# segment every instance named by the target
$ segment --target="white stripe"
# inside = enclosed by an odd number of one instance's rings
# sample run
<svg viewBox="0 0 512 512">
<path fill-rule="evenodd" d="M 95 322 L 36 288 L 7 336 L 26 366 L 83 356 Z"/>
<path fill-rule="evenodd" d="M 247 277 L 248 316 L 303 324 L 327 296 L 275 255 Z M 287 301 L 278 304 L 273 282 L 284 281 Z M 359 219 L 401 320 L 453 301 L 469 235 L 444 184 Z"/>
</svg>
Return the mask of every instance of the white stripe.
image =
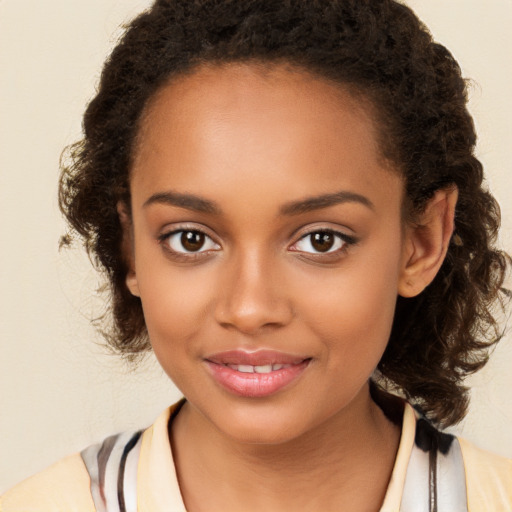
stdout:
<svg viewBox="0 0 512 512">
<path fill-rule="evenodd" d="M 81 452 L 81 456 L 85 464 L 89 474 L 91 482 L 91 493 L 95 506 L 96 512 L 107 512 L 106 506 L 101 496 L 98 483 L 99 481 L 99 476 L 97 456 L 102 444 L 102 443 L 90 446 Z"/>
<path fill-rule="evenodd" d="M 119 435 L 112 450 L 106 465 L 105 472 L 104 493 L 106 500 L 106 507 L 109 512 L 120 512 L 118 497 L 118 477 L 121 460 L 125 446 L 133 436 L 133 432 L 127 432 Z"/>
<path fill-rule="evenodd" d="M 429 512 L 429 453 L 421 450 L 414 443 L 411 453 L 407 469 L 404 488 L 400 508 L 400 512 Z"/>
<path fill-rule="evenodd" d="M 438 449 L 437 454 L 437 503 L 439 512 L 467 512 L 466 490 L 464 465 L 458 440 L 454 437 L 447 455 L 443 455 Z M 400 509 L 401 512 L 429 512 L 429 452 L 424 452 L 414 444 L 408 465 Z"/>
<path fill-rule="evenodd" d="M 465 473 L 462 455 L 458 440 L 455 438 L 451 444 L 450 449 L 446 455 L 438 452 L 437 476 L 438 488 L 437 486 L 438 506 L 440 511 L 461 512 L 467 512 L 467 501 L 466 494 Z"/>
</svg>

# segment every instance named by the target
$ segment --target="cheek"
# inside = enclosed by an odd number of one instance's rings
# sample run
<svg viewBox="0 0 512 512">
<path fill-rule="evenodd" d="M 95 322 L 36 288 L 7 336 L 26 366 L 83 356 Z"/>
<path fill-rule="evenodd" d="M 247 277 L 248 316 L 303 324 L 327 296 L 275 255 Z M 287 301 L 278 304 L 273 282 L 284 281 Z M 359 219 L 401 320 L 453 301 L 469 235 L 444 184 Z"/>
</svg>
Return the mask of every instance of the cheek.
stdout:
<svg viewBox="0 0 512 512">
<path fill-rule="evenodd" d="M 324 340 L 325 350 L 329 352 L 329 363 L 334 367 L 340 365 L 352 371 L 371 372 L 378 363 L 388 341 L 393 320 L 397 294 L 399 252 L 392 246 L 378 248 L 376 243 L 375 250 L 360 250 L 361 258 L 357 258 L 357 250 L 347 259 L 347 264 L 330 272 L 325 272 L 323 276 L 317 272 L 315 278 L 303 280 L 303 293 L 296 292 L 297 296 L 303 297 L 300 308 L 310 330 L 314 332 L 318 338 Z"/>
<path fill-rule="evenodd" d="M 155 262 L 155 258 L 152 265 L 141 266 L 137 276 L 145 320 L 152 345 L 156 355 L 160 358 L 160 352 L 167 351 L 172 344 L 173 355 L 177 355 L 181 350 L 191 350 L 194 346 L 186 342 L 200 331 L 207 319 L 211 308 L 212 292 L 211 273 L 205 270 L 173 267 L 165 262 L 159 264 Z"/>
</svg>

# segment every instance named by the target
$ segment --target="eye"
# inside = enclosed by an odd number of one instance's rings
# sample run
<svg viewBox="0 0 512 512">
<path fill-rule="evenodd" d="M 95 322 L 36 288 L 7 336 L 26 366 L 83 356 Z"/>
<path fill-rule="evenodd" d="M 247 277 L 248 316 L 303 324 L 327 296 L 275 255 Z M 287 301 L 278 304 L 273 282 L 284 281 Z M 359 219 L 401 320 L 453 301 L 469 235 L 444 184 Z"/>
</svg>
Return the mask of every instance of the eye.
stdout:
<svg viewBox="0 0 512 512">
<path fill-rule="evenodd" d="M 162 237 L 164 241 L 172 252 L 184 254 L 191 253 L 198 253 L 213 250 L 219 250 L 220 246 L 216 243 L 207 235 L 203 232 L 198 230 L 179 230 Z"/>
<path fill-rule="evenodd" d="M 291 248 L 291 250 L 301 252 L 313 254 L 319 254 L 334 253 L 343 250 L 345 246 L 356 242 L 353 238 L 346 235 L 329 230 L 319 230 L 317 231 L 308 233 L 299 239 Z"/>
</svg>

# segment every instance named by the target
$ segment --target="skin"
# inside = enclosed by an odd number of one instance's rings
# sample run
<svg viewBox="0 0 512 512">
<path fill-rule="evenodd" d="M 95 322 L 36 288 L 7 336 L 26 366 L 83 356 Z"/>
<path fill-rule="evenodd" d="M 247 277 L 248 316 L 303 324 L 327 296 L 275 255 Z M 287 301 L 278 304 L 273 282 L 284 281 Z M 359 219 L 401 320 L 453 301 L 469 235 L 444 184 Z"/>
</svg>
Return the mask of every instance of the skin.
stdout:
<svg viewBox="0 0 512 512">
<path fill-rule="evenodd" d="M 131 214 L 119 204 L 131 263 L 126 285 L 141 299 L 152 346 L 160 364 L 188 400 L 169 429 L 183 499 L 189 511 L 316 510 L 379 510 L 389 481 L 399 441 L 400 429 L 388 421 L 369 395 L 368 381 L 386 348 L 397 295 L 415 296 L 432 280 L 442 262 L 452 229 L 456 190 L 438 191 L 420 219 L 422 228 L 405 225 L 401 218 L 404 184 L 398 171 L 381 157 L 370 106 L 341 87 L 285 67 L 262 68 L 244 63 L 221 67 L 204 67 L 163 87 L 149 103 L 142 121 L 131 176 Z M 261 398 L 239 397 L 218 385 L 207 370 L 204 359 L 210 354 L 233 349 L 271 349 L 312 359 L 300 378 L 275 394 Z M 341 202 L 293 212 L 289 204 L 339 192 L 352 194 Z M 187 253 L 180 241 L 180 230 L 199 230 L 209 235 L 200 251 Z M 335 250 L 327 253 L 315 251 L 308 233 L 337 231 Z M 191 203 L 176 205 L 176 194 L 187 194 L 215 204 L 217 211 L 197 211 Z"/>
</svg>

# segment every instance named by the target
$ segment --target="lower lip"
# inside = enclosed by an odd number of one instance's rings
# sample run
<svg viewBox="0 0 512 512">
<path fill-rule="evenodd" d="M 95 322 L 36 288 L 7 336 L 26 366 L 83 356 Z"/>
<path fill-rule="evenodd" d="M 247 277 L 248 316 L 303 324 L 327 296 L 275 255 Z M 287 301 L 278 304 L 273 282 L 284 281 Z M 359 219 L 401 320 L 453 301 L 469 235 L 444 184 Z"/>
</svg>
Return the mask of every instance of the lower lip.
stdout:
<svg viewBox="0 0 512 512">
<path fill-rule="evenodd" d="M 224 365 L 206 361 L 208 367 L 214 379 L 223 387 L 229 391 L 239 396 L 255 398 L 269 396 L 276 393 L 290 384 L 300 377 L 310 363 L 310 358 L 301 363 L 293 365 L 289 367 L 267 373 L 248 373 L 240 372 Z"/>
</svg>

